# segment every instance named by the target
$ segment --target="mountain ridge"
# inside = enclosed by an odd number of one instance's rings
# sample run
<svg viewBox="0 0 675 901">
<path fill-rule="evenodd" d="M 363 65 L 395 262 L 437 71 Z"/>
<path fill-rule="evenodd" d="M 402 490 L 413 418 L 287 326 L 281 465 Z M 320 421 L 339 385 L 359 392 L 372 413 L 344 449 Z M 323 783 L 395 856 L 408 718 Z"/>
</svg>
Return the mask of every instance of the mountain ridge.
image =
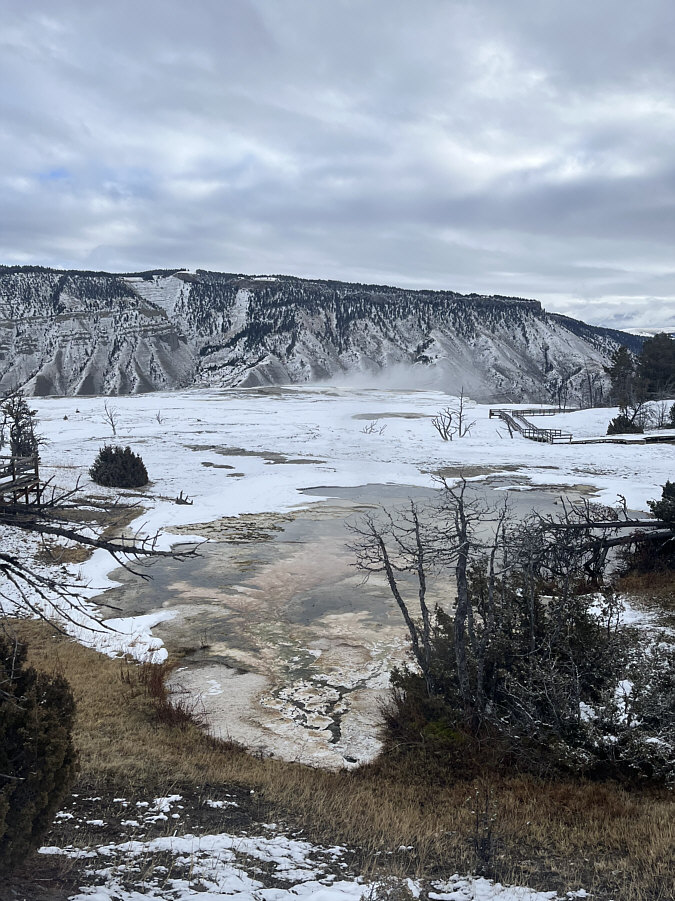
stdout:
<svg viewBox="0 0 675 901">
<path fill-rule="evenodd" d="M 409 386 L 436 387 L 452 392 L 463 386 L 471 394 L 492 399 L 559 402 L 596 402 L 607 394 L 605 366 L 620 343 L 639 351 L 640 337 L 546 312 L 537 299 L 412 289 L 329 280 L 166 269 L 121 274 L 40 267 L 0 266 L 0 387 L 4 392 L 20 385 L 33 394 L 122 394 L 205 385 L 239 387 L 345 379 L 368 382 L 398 379 Z"/>
</svg>

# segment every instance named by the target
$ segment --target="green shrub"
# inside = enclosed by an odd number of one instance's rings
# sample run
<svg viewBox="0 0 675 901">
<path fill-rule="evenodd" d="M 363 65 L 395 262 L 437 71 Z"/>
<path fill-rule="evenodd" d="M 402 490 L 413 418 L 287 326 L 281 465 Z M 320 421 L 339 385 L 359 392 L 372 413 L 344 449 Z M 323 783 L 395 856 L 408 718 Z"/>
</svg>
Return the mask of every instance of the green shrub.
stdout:
<svg viewBox="0 0 675 901">
<path fill-rule="evenodd" d="M 622 434 L 640 434 L 644 432 L 644 428 L 626 415 L 622 413 L 618 415 L 610 421 L 607 430 L 607 435 Z"/>
<path fill-rule="evenodd" d="M 60 676 L 50 676 L 25 666 L 26 649 L 0 634 L 0 876 L 21 863 L 30 852 L 38 847 L 75 776 L 76 756 L 71 739 L 74 711 L 74 701 L 68 683 Z"/>
<path fill-rule="evenodd" d="M 604 630 L 591 609 L 584 610 L 584 598 L 576 598 L 570 631 L 556 635 L 550 620 L 541 624 L 538 651 L 551 659 L 528 663 L 527 633 L 508 610 L 510 622 L 499 624 L 505 641 L 498 636 L 487 659 L 489 703 L 480 726 L 475 730 L 462 705 L 455 669 L 446 665 L 453 655 L 453 620 L 437 609 L 432 647 L 435 693 L 429 696 L 423 676 L 409 669 L 393 671 L 391 703 L 385 712 L 384 742 L 387 753 L 415 757 L 434 773 L 436 767 L 457 777 L 470 778 L 491 767 L 544 774 L 558 771 L 590 778 L 617 778 L 632 783 L 675 784 L 675 652 L 655 640 L 642 639 L 633 629 Z M 470 665 L 474 667 L 477 661 L 469 648 Z"/>
<path fill-rule="evenodd" d="M 665 485 L 662 488 L 662 498 L 658 501 L 647 501 L 651 511 L 656 518 L 668 523 L 671 527 L 675 528 L 675 482 L 666 481 Z"/>
<path fill-rule="evenodd" d="M 105 445 L 99 452 L 89 472 L 93 481 L 102 486 L 122 488 L 134 488 L 146 485 L 148 481 L 148 474 L 141 457 L 131 451 L 130 447 L 123 448 L 119 446 Z"/>
<path fill-rule="evenodd" d="M 625 626 L 616 625 L 620 600 L 611 592 L 566 591 L 553 581 L 529 580 L 515 565 L 508 568 L 508 578 L 491 578 L 488 564 L 480 561 L 469 569 L 467 589 L 473 616 L 471 635 L 464 645 L 470 686 L 469 705 L 464 701 L 457 662 L 456 619 L 438 607 L 431 621 L 428 678 L 408 668 L 392 672 L 393 700 L 385 715 L 387 752 L 424 757 L 425 766 L 440 765 L 447 771 L 468 778 L 491 766 L 544 774 L 556 771 L 593 778 L 613 777 L 633 781 L 675 784 L 675 652 Z M 574 554 L 567 567 L 556 550 L 554 563 L 572 574 L 581 564 Z"/>
</svg>

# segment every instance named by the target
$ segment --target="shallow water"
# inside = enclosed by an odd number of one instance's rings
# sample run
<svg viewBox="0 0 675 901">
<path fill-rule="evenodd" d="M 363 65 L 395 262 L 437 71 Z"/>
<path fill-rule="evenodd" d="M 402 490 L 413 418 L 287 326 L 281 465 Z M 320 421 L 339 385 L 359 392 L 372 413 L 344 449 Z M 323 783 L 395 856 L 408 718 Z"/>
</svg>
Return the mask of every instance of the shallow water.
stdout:
<svg viewBox="0 0 675 901">
<path fill-rule="evenodd" d="M 377 728 L 392 666 L 407 657 L 406 633 L 401 616 L 381 576 L 372 576 L 366 583 L 354 564 L 347 524 L 382 504 L 389 508 L 439 501 L 440 489 L 388 484 L 367 484 L 359 487 L 319 486 L 304 488 L 302 496 L 327 498 L 288 515 L 251 517 L 245 529 L 230 521 L 214 525 L 216 538 L 200 548 L 200 557 L 179 561 L 161 559 L 152 567 L 152 581 L 144 583 L 117 572 L 122 586 L 107 593 L 105 600 L 132 616 L 166 608 L 177 614 L 153 630 L 182 661 L 172 684 L 201 697 L 213 733 L 235 739 L 264 753 L 333 767 L 368 760 L 378 751 Z M 553 508 L 559 499 L 559 490 L 509 490 L 509 502 L 516 515 Z M 482 502 L 503 503 L 505 487 L 528 488 L 500 478 L 467 484 L 468 495 Z M 447 577 L 429 582 L 429 603 L 450 604 L 452 596 Z M 416 586 L 409 584 L 411 603 L 416 599 Z"/>
</svg>

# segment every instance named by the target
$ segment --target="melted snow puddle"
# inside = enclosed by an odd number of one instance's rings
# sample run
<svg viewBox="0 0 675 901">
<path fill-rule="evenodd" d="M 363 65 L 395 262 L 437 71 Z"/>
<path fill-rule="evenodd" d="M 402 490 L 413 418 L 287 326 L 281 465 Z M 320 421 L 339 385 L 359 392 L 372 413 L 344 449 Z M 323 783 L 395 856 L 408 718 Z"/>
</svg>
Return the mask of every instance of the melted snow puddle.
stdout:
<svg viewBox="0 0 675 901">
<path fill-rule="evenodd" d="M 174 614 L 154 629 L 169 649 L 184 658 L 169 683 L 175 692 L 186 694 L 205 712 L 209 730 L 218 737 L 235 740 L 262 754 L 333 768 L 357 765 L 373 758 L 379 750 L 378 730 L 392 667 L 407 658 L 406 631 L 383 578 L 374 575 L 366 584 L 354 565 L 345 522 L 381 504 L 394 507 L 436 498 L 439 491 L 411 486 L 370 484 L 357 487 L 323 486 L 306 489 L 302 494 L 329 498 L 292 514 L 251 516 L 188 527 L 191 534 L 202 532 L 212 540 L 202 548 L 200 557 L 182 562 L 160 560 L 153 568 L 153 581 L 145 584 L 115 573 L 123 587 L 106 593 L 106 601 L 122 608 L 124 616 L 146 615 L 161 610 Z M 538 489 L 508 495 L 516 515 L 528 514 L 532 508 L 551 509 L 560 495 Z M 469 490 L 482 500 L 503 500 L 502 479 L 471 483 Z M 445 606 L 451 601 L 446 580 L 430 581 L 428 602 Z"/>
</svg>

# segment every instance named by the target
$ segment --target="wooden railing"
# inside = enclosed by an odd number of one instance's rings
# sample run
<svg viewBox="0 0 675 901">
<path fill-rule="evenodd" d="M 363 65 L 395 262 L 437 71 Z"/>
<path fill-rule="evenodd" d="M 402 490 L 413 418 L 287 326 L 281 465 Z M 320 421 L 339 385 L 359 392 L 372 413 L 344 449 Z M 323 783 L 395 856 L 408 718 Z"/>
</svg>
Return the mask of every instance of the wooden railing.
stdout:
<svg viewBox="0 0 675 901">
<path fill-rule="evenodd" d="M 37 455 L 23 457 L 0 457 L 0 503 L 10 502 L 16 504 L 20 499 L 27 504 L 32 503 L 40 503 L 41 491 L 39 472 L 39 459 Z"/>
<path fill-rule="evenodd" d="M 516 410 L 490 409 L 489 414 L 490 418 L 497 417 L 506 422 L 509 428 L 518 432 L 528 439 L 542 443 L 569 443 L 572 439 L 572 434 L 558 429 L 541 429 L 535 426 L 526 419 L 524 415 L 554 415 L 560 411 L 554 408 L 532 408 L 534 409 Z"/>
<path fill-rule="evenodd" d="M 26 457 L 0 457 L 0 479 L 10 478 L 15 479 L 27 476 L 39 477 L 38 459 L 38 455 Z"/>
<path fill-rule="evenodd" d="M 526 416 L 534 415 L 539 416 L 551 416 L 563 413 L 575 412 L 577 408 L 567 408 L 563 409 L 555 407 L 545 407 L 541 408 L 532 408 L 515 411 L 520 414 Z"/>
</svg>

